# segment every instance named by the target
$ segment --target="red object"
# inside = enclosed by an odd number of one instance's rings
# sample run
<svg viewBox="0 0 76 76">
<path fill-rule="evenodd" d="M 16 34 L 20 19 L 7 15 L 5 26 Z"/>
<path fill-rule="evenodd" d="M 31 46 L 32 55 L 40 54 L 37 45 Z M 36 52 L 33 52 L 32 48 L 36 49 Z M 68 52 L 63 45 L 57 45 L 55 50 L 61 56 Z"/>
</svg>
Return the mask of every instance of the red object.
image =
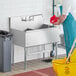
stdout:
<svg viewBox="0 0 76 76">
<path fill-rule="evenodd" d="M 54 15 L 50 18 L 50 22 L 53 24 L 58 21 L 59 18 Z"/>
<path fill-rule="evenodd" d="M 21 73 L 20 74 L 12 75 L 13 76 L 56 76 L 55 72 L 54 72 L 52 67 L 48 67 L 50 68 L 41 69 L 33 71 Z"/>
</svg>

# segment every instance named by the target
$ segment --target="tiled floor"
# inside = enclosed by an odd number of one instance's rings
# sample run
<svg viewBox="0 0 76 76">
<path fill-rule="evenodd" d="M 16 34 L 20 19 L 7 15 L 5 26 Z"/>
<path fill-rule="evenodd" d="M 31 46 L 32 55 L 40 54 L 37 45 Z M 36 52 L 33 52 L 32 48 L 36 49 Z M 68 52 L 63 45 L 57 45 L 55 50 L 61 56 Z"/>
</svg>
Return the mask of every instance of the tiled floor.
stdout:
<svg viewBox="0 0 76 76">
<path fill-rule="evenodd" d="M 32 60 L 27 62 L 27 68 L 28 69 L 24 70 L 24 63 L 23 62 L 17 63 L 13 65 L 12 64 L 12 68 L 11 72 L 8 72 L 4 73 L 0 72 L 0 76 L 8 76 L 19 73 L 30 71 L 44 68 L 49 67 L 53 66 L 52 65 L 51 62 L 45 63 L 47 62 L 44 62 L 40 59 L 36 60 Z"/>
<path fill-rule="evenodd" d="M 24 70 L 24 63 L 23 62 L 17 63 L 13 65 L 12 66 L 11 72 L 4 72 L 6 73 L 0 72 L 0 76 L 10 76 L 16 74 L 25 72 L 35 70 L 41 69 L 49 67 L 53 66 L 52 65 L 52 63 L 50 62 L 46 63 L 48 62 L 43 62 L 42 59 L 39 59 L 35 60 L 27 61 L 27 68 L 28 69 Z M 65 56 L 66 55 L 62 55 L 57 58 L 61 57 L 60 58 Z M 60 49 L 60 51 L 61 51 L 61 50 Z M 62 51 L 63 51 L 63 50 L 62 49 Z M 60 53 L 60 52 L 59 51 L 59 53 Z"/>
</svg>

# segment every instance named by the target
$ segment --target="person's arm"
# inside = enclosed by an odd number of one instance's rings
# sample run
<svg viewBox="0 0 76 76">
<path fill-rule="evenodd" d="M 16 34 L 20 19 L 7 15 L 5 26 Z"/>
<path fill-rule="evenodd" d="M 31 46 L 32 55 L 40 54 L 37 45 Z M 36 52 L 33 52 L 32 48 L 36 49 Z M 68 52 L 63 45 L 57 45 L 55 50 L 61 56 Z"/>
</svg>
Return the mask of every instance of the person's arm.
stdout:
<svg viewBox="0 0 76 76">
<path fill-rule="evenodd" d="M 71 9 L 71 0 L 63 0 L 63 5 L 62 3 L 63 9 L 61 17 L 60 15 L 58 21 L 54 23 L 54 25 L 58 25 L 64 22 L 67 17 L 67 16 L 69 13 Z"/>
<path fill-rule="evenodd" d="M 59 17 L 58 21 L 54 23 L 54 25 L 58 25 L 64 22 L 67 16 L 66 15 L 63 15 L 59 16 Z"/>
</svg>

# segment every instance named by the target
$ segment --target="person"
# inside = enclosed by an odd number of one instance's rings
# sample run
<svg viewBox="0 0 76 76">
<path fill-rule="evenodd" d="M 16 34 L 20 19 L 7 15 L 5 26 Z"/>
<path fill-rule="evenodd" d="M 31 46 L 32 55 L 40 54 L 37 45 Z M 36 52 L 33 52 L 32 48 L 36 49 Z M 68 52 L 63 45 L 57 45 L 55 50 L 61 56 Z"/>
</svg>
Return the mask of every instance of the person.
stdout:
<svg viewBox="0 0 76 76">
<path fill-rule="evenodd" d="M 66 53 L 68 57 L 68 54 L 72 46 L 73 42 L 76 37 L 76 0 L 63 0 L 62 5 L 62 15 L 57 18 L 59 18 L 57 22 L 54 23 L 54 25 L 58 25 L 62 23 L 63 25 L 64 37 L 65 41 Z"/>
</svg>

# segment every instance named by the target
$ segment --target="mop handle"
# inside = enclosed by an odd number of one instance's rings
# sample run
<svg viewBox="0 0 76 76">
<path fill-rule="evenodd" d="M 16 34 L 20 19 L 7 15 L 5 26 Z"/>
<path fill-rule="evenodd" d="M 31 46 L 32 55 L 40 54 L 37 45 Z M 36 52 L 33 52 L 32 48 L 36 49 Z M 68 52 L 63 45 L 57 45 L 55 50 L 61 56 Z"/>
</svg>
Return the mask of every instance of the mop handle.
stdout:
<svg viewBox="0 0 76 76">
<path fill-rule="evenodd" d="M 76 37 L 75 39 L 72 46 L 70 51 L 66 60 L 66 64 L 67 63 L 69 59 L 74 48 L 76 41 Z"/>
</svg>

